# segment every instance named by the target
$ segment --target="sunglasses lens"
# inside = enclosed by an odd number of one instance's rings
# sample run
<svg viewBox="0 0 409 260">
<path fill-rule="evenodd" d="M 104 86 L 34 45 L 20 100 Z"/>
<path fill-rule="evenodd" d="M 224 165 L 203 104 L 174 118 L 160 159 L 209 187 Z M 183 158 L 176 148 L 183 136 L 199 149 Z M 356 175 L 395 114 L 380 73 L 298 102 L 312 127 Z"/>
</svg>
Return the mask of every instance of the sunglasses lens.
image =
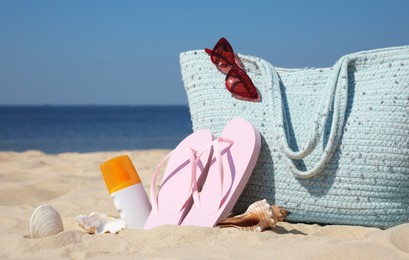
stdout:
<svg viewBox="0 0 409 260">
<path fill-rule="evenodd" d="M 258 98 L 258 93 L 251 80 L 243 70 L 234 68 L 229 71 L 229 72 L 226 77 L 226 86 L 229 91 L 234 94 L 243 97 L 253 100 L 259 99 Z"/>
<path fill-rule="evenodd" d="M 227 41 L 225 38 L 221 38 L 216 44 L 213 50 L 211 57 L 212 62 L 218 67 L 218 69 L 224 73 L 226 73 L 230 70 L 231 64 L 235 64 L 235 55 L 231 46 Z"/>
</svg>

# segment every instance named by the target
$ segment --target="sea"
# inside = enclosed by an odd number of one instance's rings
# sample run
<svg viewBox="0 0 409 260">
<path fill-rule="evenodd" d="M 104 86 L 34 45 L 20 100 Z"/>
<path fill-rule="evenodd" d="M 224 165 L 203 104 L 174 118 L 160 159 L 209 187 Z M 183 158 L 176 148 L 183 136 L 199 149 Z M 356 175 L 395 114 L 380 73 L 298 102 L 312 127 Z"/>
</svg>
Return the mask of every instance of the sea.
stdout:
<svg viewBox="0 0 409 260">
<path fill-rule="evenodd" d="M 193 131 L 188 106 L 182 106 L 0 106 L 0 151 L 13 151 L 20 152 L 30 150 L 38 150 L 51 154 L 67 152 L 78 152 L 83 153 L 87 152 L 144 149 L 173 149 L 181 141 Z"/>
</svg>

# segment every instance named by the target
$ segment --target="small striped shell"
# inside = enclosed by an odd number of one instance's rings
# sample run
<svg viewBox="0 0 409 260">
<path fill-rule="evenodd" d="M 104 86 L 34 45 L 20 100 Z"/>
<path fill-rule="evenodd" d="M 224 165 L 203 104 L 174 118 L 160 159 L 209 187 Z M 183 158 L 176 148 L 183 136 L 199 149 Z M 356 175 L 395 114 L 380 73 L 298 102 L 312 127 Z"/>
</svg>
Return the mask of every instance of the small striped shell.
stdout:
<svg viewBox="0 0 409 260">
<path fill-rule="evenodd" d="M 223 220 L 216 225 L 223 228 L 226 227 L 233 227 L 237 228 L 241 230 L 262 232 L 267 229 L 271 229 L 275 227 L 277 222 L 283 221 L 289 213 L 288 211 L 275 205 L 271 205 L 267 203 L 266 199 L 258 201 L 250 205 L 245 213 Z"/>
<path fill-rule="evenodd" d="M 30 228 L 31 238 L 40 238 L 53 235 L 63 231 L 63 224 L 62 219 L 59 213 L 52 207 L 48 205 L 41 205 L 36 208 L 31 217 L 30 222 Z"/>
</svg>

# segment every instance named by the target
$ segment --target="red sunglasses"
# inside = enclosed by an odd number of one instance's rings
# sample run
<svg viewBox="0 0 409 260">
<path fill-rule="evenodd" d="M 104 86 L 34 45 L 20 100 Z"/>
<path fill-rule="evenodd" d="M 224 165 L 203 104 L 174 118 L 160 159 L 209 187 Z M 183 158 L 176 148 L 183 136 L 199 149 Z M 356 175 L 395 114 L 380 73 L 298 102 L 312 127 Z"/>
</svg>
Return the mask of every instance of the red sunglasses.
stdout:
<svg viewBox="0 0 409 260">
<path fill-rule="evenodd" d="M 225 80 L 225 84 L 227 89 L 233 94 L 241 97 L 247 100 L 258 101 L 259 97 L 257 90 L 249 77 L 245 71 L 241 68 L 243 64 L 241 64 L 228 41 L 224 38 L 221 38 L 216 44 L 212 50 L 206 48 L 205 52 L 209 54 L 212 61 L 221 72 L 227 74 Z"/>
</svg>

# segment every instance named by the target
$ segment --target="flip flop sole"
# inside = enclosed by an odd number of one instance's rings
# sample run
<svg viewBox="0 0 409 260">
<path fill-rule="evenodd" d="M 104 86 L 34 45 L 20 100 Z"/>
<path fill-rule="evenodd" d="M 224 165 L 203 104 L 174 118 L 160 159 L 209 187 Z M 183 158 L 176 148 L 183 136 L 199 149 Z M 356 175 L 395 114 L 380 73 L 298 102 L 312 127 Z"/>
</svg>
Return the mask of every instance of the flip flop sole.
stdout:
<svg viewBox="0 0 409 260">
<path fill-rule="evenodd" d="M 191 149 L 197 151 L 201 151 L 208 143 L 212 141 L 213 137 L 210 131 L 206 129 L 203 129 L 195 132 L 188 136 L 175 148 L 174 152 L 170 157 L 163 175 L 160 190 L 159 190 L 157 199 L 158 203 L 158 212 L 156 213 L 152 210 L 143 229 L 149 229 L 161 225 L 170 224 L 179 225 L 189 210 L 192 204 L 192 200 L 191 197 L 185 207 L 179 212 L 179 208 L 186 200 L 190 196 L 189 194 L 191 185 L 192 169 L 189 158 L 190 158 Z M 208 152 L 202 156 L 198 165 L 197 177 L 198 181 L 198 185 L 200 185 L 201 175 L 205 167 L 208 163 L 209 157 L 209 152 Z"/>
<path fill-rule="evenodd" d="M 227 217 L 230 213 L 238 199 L 249 179 L 257 161 L 261 145 L 261 140 L 259 132 L 247 121 L 241 118 L 235 118 L 228 123 L 220 135 L 221 138 L 233 141 L 233 144 L 219 142 L 222 161 L 223 171 L 223 181 L 222 181 L 216 159 L 214 155 L 212 157 L 208 174 L 200 194 L 200 207 L 193 206 L 183 221 L 181 225 L 191 225 L 209 227 L 213 227 L 218 221 Z"/>
</svg>

